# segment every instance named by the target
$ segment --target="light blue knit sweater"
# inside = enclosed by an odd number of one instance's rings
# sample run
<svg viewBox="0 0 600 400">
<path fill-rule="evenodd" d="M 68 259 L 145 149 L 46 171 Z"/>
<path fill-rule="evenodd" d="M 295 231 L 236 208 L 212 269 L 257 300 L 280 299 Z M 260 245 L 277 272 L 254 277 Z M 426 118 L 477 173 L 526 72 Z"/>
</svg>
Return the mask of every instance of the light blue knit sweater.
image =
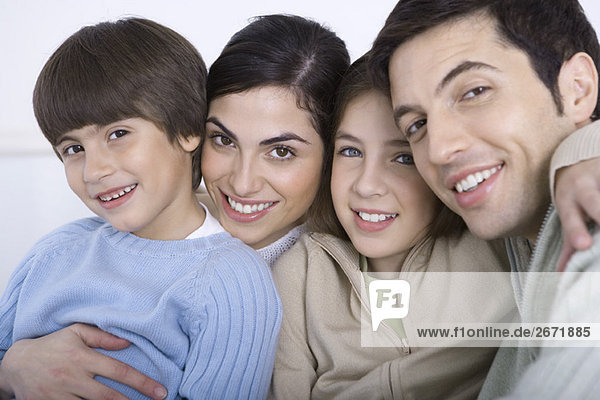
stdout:
<svg viewBox="0 0 600 400">
<path fill-rule="evenodd" d="M 268 268 L 257 253 L 226 232 L 197 239 L 170 241 L 145 240 L 131 234 L 117 231 L 100 218 L 88 218 L 65 225 L 39 241 L 12 275 L 0 304 L 0 362 L 9 347 L 17 340 L 45 335 L 77 322 L 91 324 L 132 342 L 131 346 L 119 351 L 103 352 L 132 366 L 166 386 L 169 392 L 169 398 L 214 399 L 265 398 L 269 387 L 282 313 L 281 305 Z M 131 398 L 144 398 L 141 394 L 116 382 L 96 378 Z"/>
</svg>

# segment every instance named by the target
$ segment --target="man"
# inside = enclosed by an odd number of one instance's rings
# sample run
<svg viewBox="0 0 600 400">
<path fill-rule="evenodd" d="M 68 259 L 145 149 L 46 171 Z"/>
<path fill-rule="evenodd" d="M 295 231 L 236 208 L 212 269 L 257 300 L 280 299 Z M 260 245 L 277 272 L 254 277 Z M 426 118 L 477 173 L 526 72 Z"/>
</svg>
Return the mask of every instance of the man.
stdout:
<svg viewBox="0 0 600 400">
<path fill-rule="evenodd" d="M 463 218 L 472 232 L 484 239 L 506 238 L 513 271 L 555 271 L 561 246 L 561 227 L 551 202 L 548 172 L 552 156 L 561 142 L 579 141 L 579 145 L 567 144 L 557 156 L 556 166 L 562 166 L 589 156 L 578 153 L 581 143 L 599 136 L 600 125 L 591 123 L 599 115 L 597 66 L 600 59 L 600 50 L 595 33 L 577 0 L 400 0 L 374 43 L 370 63 L 375 81 L 390 90 L 396 123 L 411 145 L 418 169 L 432 189 L 448 206 Z M 581 398 L 589 396 L 600 388 L 600 349 L 568 347 L 562 348 L 500 348 L 481 393 L 480 398 L 495 398 L 508 393 L 519 398 Z M 575 309 L 578 320 L 600 321 L 596 305 L 600 298 L 592 291 L 580 294 L 586 278 L 582 275 L 558 287 L 555 281 L 514 279 L 515 293 L 523 319 L 533 321 L 541 315 L 566 315 Z M 574 255 L 566 271 L 600 271 L 600 237 L 591 249 Z M 514 237 L 524 237 L 536 250 L 530 265 L 527 249 L 516 249 Z"/>
</svg>

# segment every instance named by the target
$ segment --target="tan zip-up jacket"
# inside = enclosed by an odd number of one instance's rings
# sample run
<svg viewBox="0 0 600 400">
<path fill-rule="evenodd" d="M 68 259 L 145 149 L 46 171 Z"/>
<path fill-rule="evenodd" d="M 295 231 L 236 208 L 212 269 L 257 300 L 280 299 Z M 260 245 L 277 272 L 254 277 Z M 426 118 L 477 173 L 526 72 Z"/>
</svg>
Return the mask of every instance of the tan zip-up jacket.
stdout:
<svg viewBox="0 0 600 400">
<path fill-rule="evenodd" d="M 283 305 L 284 313 L 272 383 L 270 397 L 280 399 L 469 399 L 476 398 L 497 349 L 493 347 L 482 348 L 468 347 L 413 347 L 400 339 L 394 330 L 384 320 L 376 333 L 390 343 L 389 347 L 361 347 L 361 321 L 370 319 L 369 302 L 361 288 L 365 283 L 359 267 L 359 254 L 350 243 L 326 234 L 310 233 L 302 236 L 294 246 L 279 258 L 272 271 Z M 504 245 L 500 240 L 492 243 L 479 240 L 467 232 L 458 238 L 433 240 L 428 237 L 414 247 L 406 258 L 400 275 L 411 272 L 509 271 Z M 422 317 L 433 321 L 455 311 L 444 300 L 445 293 L 436 292 L 411 284 L 410 316 L 417 322 Z M 501 315 L 514 307 L 512 289 L 509 279 L 489 293 L 489 301 L 481 301 L 481 293 L 472 296 L 480 312 Z M 468 293 L 469 287 L 460 289 Z"/>
</svg>

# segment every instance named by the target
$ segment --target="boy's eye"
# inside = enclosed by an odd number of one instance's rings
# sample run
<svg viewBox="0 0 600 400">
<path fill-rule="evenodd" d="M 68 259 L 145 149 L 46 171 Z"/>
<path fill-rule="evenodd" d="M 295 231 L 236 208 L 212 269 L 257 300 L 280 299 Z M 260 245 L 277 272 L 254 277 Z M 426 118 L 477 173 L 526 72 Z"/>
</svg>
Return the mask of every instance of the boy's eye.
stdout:
<svg viewBox="0 0 600 400">
<path fill-rule="evenodd" d="M 346 157 L 362 157 L 362 156 L 361 152 L 357 149 L 356 148 L 348 147 L 349 148 L 344 148 L 339 151 L 339 155 L 340 154 Z"/>
<path fill-rule="evenodd" d="M 66 155 L 73 155 L 82 151 L 84 151 L 84 148 L 80 145 L 72 145 L 65 148 L 64 147 L 63 154 Z"/>
<path fill-rule="evenodd" d="M 414 165 L 414 159 L 412 154 L 404 153 L 406 154 L 401 154 L 396 157 L 395 161 L 399 162 L 400 164 L 413 165 Z"/>
<path fill-rule="evenodd" d="M 129 133 L 128 131 L 120 129 L 121 130 L 116 130 L 109 135 L 109 139 L 112 140 L 119 138 L 126 135 L 128 133 Z"/>
<path fill-rule="evenodd" d="M 270 151 L 269 154 L 272 157 L 278 159 L 289 159 L 293 157 L 295 155 L 290 148 L 282 146 L 283 147 L 277 147 Z"/>
</svg>

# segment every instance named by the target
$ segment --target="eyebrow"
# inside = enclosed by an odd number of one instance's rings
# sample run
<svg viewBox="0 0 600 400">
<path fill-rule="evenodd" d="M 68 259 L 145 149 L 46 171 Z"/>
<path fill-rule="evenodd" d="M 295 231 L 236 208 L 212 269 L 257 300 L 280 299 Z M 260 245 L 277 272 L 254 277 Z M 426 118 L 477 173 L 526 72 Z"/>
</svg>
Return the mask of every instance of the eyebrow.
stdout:
<svg viewBox="0 0 600 400">
<path fill-rule="evenodd" d="M 469 71 L 482 69 L 485 70 L 499 71 L 498 68 L 483 62 L 465 61 L 458 65 L 449 72 L 446 75 L 438 85 L 436 88 L 435 93 L 438 94 L 449 84 L 455 79 L 462 74 Z"/>
<path fill-rule="evenodd" d="M 312 143 L 295 134 L 291 132 L 285 132 L 280 135 L 260 141 L 259 145 L 263 146 L 267 146 L 276 143 L 295 140 L 303 143 L 311 145 Z M 234 140 L 238 140 L 237 136 L 215 117 L 210 117 L 207 119 L 207 123 L 212 123 L 216 125 Z"/>
<path fill-rule="evenodd" d="M 484 70 L 499 71 L 499 69 L 486 63 L 471 61 L 465 61 L 458 65 L 446 74 L 436 88 L 434 93 L 437 95 L 454 80 L 462 74 L 474 70 Z M 412 105 L 400 105 L 402 106 L 395 107 L 393 113 L 396 123 L 406 114 L 417 110 L 419 107 Z"/>
<path fill-rule="evenodd" d="M 77 138 L 67 135 L 69 134 L 65 134 L 61 136 L 60 136 L 56 142 L 53 146 L 55 148 L 59 147 L 63 142 L 68 141 L 72 141 L 77 142 L 78 140 Z"/>
<path fill-rule="evenodd" d="M 346 140 L 359 143 L 362 143 L 362 140 L 352 135 L 345 132 L 339 131 L 335 136 L 334 140 Z M 401 147 L 405 146 L 410 147 L 408 140 L 401 138 L 391 140 L 386 141 L 386 145 L 393 146 L 401 146 Z"/>
</svg>

